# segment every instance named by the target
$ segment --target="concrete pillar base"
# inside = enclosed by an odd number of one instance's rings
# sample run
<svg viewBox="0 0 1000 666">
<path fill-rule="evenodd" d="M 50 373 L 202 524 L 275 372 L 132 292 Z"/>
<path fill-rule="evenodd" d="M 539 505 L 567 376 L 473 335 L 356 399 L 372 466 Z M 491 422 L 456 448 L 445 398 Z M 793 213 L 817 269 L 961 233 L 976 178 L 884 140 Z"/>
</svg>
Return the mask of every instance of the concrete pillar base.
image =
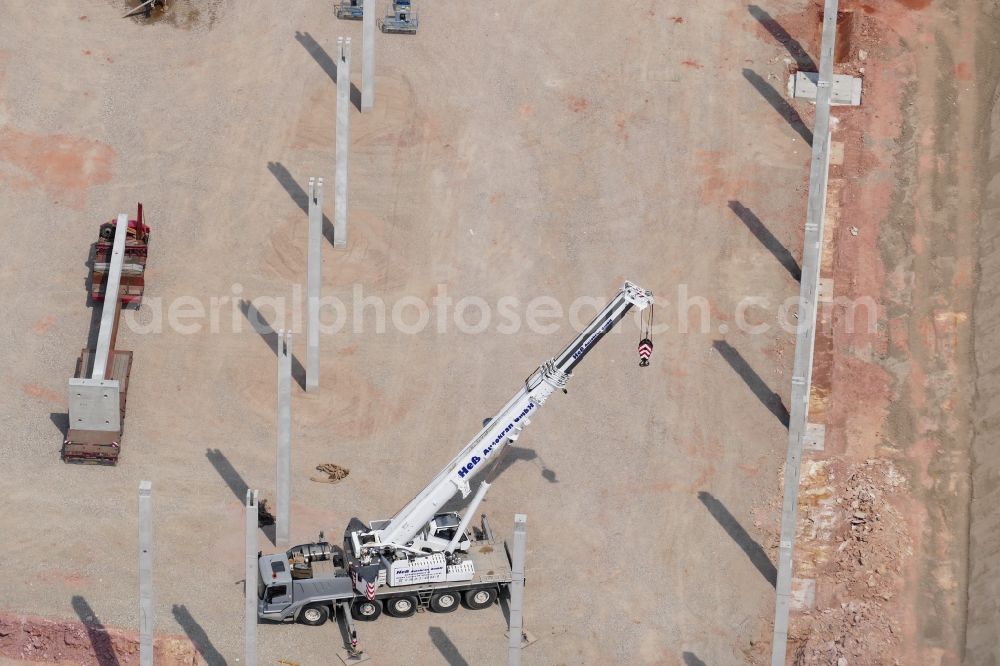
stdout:
<svg viewBox="0 0 1000 666">
<path fill-rule="evenodd" d="M 354 655 L 342 647 L 337 653 L 337 655 L 343 664 L 349 666 L 367 661 L 370 661 L 370 657 L 365 653 L 363 652 L 357 655 Z"/>
<path fill-rule="evenodd" d="M 538 637 L 531 632 L 525 629 L 526 630 L 522 630 L 522 635 L 521 648 L 524 648 L 538 641 Z M 509 639 L 510 635 L 509 630 L 504 632 L 504 636 Z"/>
</svg>

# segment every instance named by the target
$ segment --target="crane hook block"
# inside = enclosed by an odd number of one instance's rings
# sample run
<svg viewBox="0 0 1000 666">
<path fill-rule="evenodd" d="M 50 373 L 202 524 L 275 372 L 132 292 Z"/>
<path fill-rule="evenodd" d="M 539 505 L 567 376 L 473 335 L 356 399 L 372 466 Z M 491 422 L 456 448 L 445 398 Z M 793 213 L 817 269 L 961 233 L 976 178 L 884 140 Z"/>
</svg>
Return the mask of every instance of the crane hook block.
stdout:
<svg viewBox="0 0 1000 666">
<path fill-rule="evenodd" d="M 653 350 L 653 342 L 648 338 L 644 338 L 639 342 L 638 349 L 638 353 L 640 358 L 639 363 L 640 368 L 649 366 L 649 359 Z"/>
</svg>

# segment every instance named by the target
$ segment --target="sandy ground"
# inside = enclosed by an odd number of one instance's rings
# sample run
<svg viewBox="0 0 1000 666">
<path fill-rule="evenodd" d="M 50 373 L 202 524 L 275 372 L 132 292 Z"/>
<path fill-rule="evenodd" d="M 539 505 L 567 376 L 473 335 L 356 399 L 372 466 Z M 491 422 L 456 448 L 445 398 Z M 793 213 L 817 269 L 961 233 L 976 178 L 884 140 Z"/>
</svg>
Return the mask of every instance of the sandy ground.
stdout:
<svg viewBox="0 0 1000 666">
<path fill-rule="evenodd" d="M 604 299 L 627 277 L 660 295 L 656 360 L 646 372 L 636 367 L 637 328 L 630 322 L 581 365 L 569 396 L 553 400 L 520 443 L 525 447 L 491 492 L 486 509 L 505 532 L 515 511 L 530 515 L 528 626 L 540 639 L 525 655 L 526 663 L 680 662 L 685 652 L 708 663 L 736 663 L 772 613 L 772 586 L 726 530 L 756 554 L 749 513 L 773 488 L 784 445 L 775 392 L 787 385 L 788 333 L 719 335 L 741 297 L 758 294 L 776 304 L 796 290 L 794 281 L 728 207 L 737 199 L 794 248 L 806 154 L 802 140 L 742 76 L 743 66 L 777 77 L 783 65 L 746 10 L 726 5 L 692 14 L 683 4 L 641 3 L 623 15 L 612 5 L 578 15 L 548 1 L 523 14 L 456 3 L 426 6 L 417 38 L 379 37 L 376 111 L 352 116 L 351 237 L 347 253 L 324 248 L 326 294 L 349 298 L 355 285 L 391 304 L 406 295 L 430 299 L 442 284 L 453 299 L 553 296 L 566 307 L 580 295 Z M 268 489 L 273 485 L 274 357 L 268 346 L 227 303 L 219 332 L 140 334 L 124 329 L 119 342 L 136 353 L 122 462 L 114 469 L 66 466 L 57 459 L 65 381 L 91 322 L 84 291 L 87 253 L 97 223 L 143 200 L 154 228 L 147 295 L 175 298 L 292 296 L 292 284 L 304 282 L 305 216 L 295 199 L 311 174 L 332 180 L 334 85 L 323 67 L 339 33 L 360 39 L 360 24 L 336 22 L 327 3 L 208 3 L 196 17 L 178 1 L 179 20 L 148 25 L 119 19 L 120 3 L 18 4 L 3 24 L 3 209 L 20 222 L 3 228 L 6 327 L 16 344 L 4 352 L 5 481 L 4 566 L 26 574 L 3 600 L 7 608 L 73 619 L 72 596 L 83 596 L 107 626 L 135 627 L 137 482 L 149 477 L 156 493 L 158 624 L 163 631 L 190 634 L 212 663 L 235 662 L 241 649 L 242 484 Z M 294 395 L 295 489 L 293 540 L 340 532 L 351 516 L 387 517 L 419 489 L 541 361 L 557 352 L 573 333 L 564 321 L 553 334 L 482 332 L 375 333 L 371 308 L 366 329 L 324 337 L 322 392 Z M 379 663 L 490 662 L 504 653 L 503 619 L 499 611 L 383 621 L 361 628 L 362 640 Z M 335 628 L 264 626 L 260 638 L 262 656 L 316 664 L 341 642 Z M 710 302 L 710 330 L 699 331 L 699 308 L 691 310 L 692 331 L 679 333 L 676 302 L 680 286 Z M 335 487 L 305 480 L 321 461 L 350 466 L 351 478 Z M 44 221 L 60 230 L 41 244 L 30 240 Z M 759 309 L 751 315 L 775 323 L 777 313 Z M 712 344 L 724 338 L 733 354 L 721 355 Z M 261 313 L 276 326 L 274 310 L 260 301 Z M 301 328 L 295 354 L 304 359 Z M 38 30 L 61 38 L 37 41 Z"/>
<path fill-rule="evenodd" d="M 651 368 L 636 368 L 637 327 L 630 321 L 582 363 L 568 395 L 554 397 L 523 438 L 484 506 L 503 533 L 516 511 L 529 514 L 527 626 L 540 640 L 525 651 L 525 664 L 740 664 L 757 659 L 773 613 L 773 497 L 779 488 L 792 336 L 779 327 L 778 303 L 795 294 L 808 150 L 798 129 L 771 105 L 793 57 L 743 5 L 648 0 L 567 11 L 565 3 L 537 2 L 527 12 L 460 2 L 427 3 L 418 37 L 378 36 L 375 112 L 351 115 L 350 248 L 324 251 L 324 294 L 344 299 L 351 319 L 343 331 L 323 337 L 322 386 L 316 395 L 295 389 L 293 542 L 340 533 L 351 516 L 386 518 L 422 487 L 535 367 L 572 337 L 570 322 L 556 317 L 554 332 L 498 332 L 495 318 L 483 333 L 377 330 L 373 305 L 356 322 L 351 299 L 357 288 L 391 306 L 405 297 L 519 297 L 552 296 L 566 309 L 578 297 L 607 298 L 626 277 L 657 293 L 660 332 Z M 273 488 L 274 392 L 272 338 L 253 332 L 234 300 L 253 299 L 268 322 L 296 330 L 295 357 L 304 362 L 305 330 L 291 312 L 283 324 L 270 298 L 293 296 L 305 279 L 304 187 L 311 174 L 326 177 L 326 212 L 332 218 L 335 90 L 330 70 L 336 35 L 354 36 L 354 83 L 360 84 L 360 24 L 337 22 L 328 3 L 176 2 L 163 21 L 120 20 L 126 4 L 115 1 L 30 3 L 8 2 L 0 31 L 0 209 L 11 222 L 0 229 L 3 330 L 13 343 L 0 352 L 4 515 L 0 559 L 8 578 L 1 609 L 130 629 L 136 627 L 136 486 L 151 478 L 155 492 L 157 630 L 189 636 L 210 664 L 237 663 L 242 651 L 242 498 L 245 487 Z M 135 352 L 123 457 L 117 468 L 69 467 L 57 459 L 66 409 L 65 384 L 92 320 L 85 289 L 87 255 L 97 224 L 143 200 L 153 231 L 142 326 L 185 296 L 220 314 L 191 332 L 122 330 L 119 346 Z M 359 628 L 375 664 L 496 663 L 505 652 L 500 610 L 382 620 Z M 341 640 L 335 627 L 261 626 L 261 662 L 327 663 Z M 939 556 L 956 567 L 913 593 L 944 599 L 961 584 L 959 543 Z M 351 477 L 334 487 L 307 481 L 316 463 L 349 466 Z M 737 304 L 748 296 L 768 300 L 746 316 L 770 330 L 752 335 L 738 325 Z M 915 564 L 932 566 L 943 544 L 933 539 L 918 547 Z M 927 619 L 908 625 L 909 636 L 937 645 Z M 706 327 L 698 307 L 677 307 L 685 295 L 705 298 Z M 783 3 L 774 16 L 804 14 L 805 3 Z M 889 164 L 880 164 L 884 191 L 895 192 Z M 919 111 L 926 123 L 942 112 L 934 106 Z M 930 490 L 912 501 L 937 502 Z"/>
<path fill-rule="evenodd" d="M 804 470 L 796 574 L 815 583 L 815 604 L 792 620 L 792 651 L 799 663 L 958 664 L 965 658 L 971 449 L 975 368 L 972 330 L 977 231 L 987 155 L 981 138 L 987 127 L 997 79 L 995 4 L 906 1 L 889 3 L 844 3 L 841 7 L 854 13 L 851 43 L 839 71 L 864 76 L 866 101 L 860 109 L 837 109 L 833 140 L 843 144 L 844 158 L 831 166 L 828 236 L 822 271 L 838 300 L 821 321 L 810 416 L 826 426 L 825 451 L 810 454 Z M 777 20 L 808 40 L 808 17 L 795 10 Z M 876 316 L 867 327 L 863 310 L 849 308 L 867 297 Z M 965 663 L 985 663 L 980 652 Z M 977 556 L 996 557 L 981 548 Z"/>
</svg>

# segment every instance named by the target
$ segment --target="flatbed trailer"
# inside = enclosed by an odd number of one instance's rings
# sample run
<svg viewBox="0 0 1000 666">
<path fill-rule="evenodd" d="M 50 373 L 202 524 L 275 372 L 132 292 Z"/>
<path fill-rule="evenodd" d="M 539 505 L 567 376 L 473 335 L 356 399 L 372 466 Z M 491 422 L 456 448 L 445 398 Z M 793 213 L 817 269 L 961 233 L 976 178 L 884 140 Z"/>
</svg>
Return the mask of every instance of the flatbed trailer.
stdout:
<svg viewBox="0 0 1000 666">
<path fill-rule="evenodd" d="M 133 352 L 115 349 L 121 308 L 128 305 L 139 305 L 144 289 L 144 278 L 150 229 L 144 222 L 143 208 L 140 202 L 135 220 L 121 213 L 116 221 L 100 224 L 91 271 L 90 298 L 96 303 L 102 303 L 100 324 L 96 348 L 83 350 L 77 360 L 75 373 L 68 383 L 69 411 L 69 427 L 64 437 L 61 455 L 65 462 L 116 464 L 120 452 Z"/>
<path fill-rule="evenodd" d="M 150 229 L 144 222 L 143 204 L 139 203 L 137 207 L 137 218 L 129 220 L 123 253 L 118 290 L 118 295 L 123 306 L 139 305 L 144 289 L 144 274 L 148 253 Z M 104 302 L 113 250 L 116 225 L 113 221 L 100 225 L 91 272 L 91 301 Z"/>
</svg>

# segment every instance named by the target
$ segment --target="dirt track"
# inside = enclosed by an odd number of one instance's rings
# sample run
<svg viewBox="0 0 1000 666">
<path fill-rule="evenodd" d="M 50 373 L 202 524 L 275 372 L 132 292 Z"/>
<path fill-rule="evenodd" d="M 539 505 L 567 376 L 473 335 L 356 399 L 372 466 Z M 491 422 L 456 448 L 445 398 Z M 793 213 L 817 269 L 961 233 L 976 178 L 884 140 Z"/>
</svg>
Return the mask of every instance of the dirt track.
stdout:
<svg viewBox="0 0 1000 666">
<path fill-rule="evenodd" d="M 495 528 L 507 532 L 513 512 L 529 514 L 528 628 L 541 639 L 525 652 L 525 663 L 739 664 L 759 659 L 773 610 L 773 540 L 791 356 L 793 337 L 779 326 L 778 304 L 795 293 L 808 155 L 801 124 L 775 101 L 793 57 L 744 6 L 651 1 L 567 11 L 565 3 L 537 2 L 527 13 L 471 3 L 424 3 L 420 35 L 378 39 L 375 112 L 352 115 L 350 249 L 324 248 L 324 293 L 347 302 L 348 325 L 323 339 L 322 389 L 314 396 L 295 390 L 293 542 L 340 533 L 350 517 L 387 517 L 417 491 L 542 360 L 557 352 L 573 333 L 563 317 L 552 332 L 499 332 L 496 318 L 479 334 L 462 333 L 452 322 L 411 335 L 391 325 L 378 333 L 374 305 L 355 315 L 356 289 L 391 306 L 406 298 L 518 297 L 522 322 L 529 299 L 550 295 L 565 311 L 577 297 L 607 298 L 626 277 L 657 293 L 659 332 L 651 368 L 635 368 L 638 331 L 632 321 L 585 360 L 565 396 L 555 396 L 532 426 L 486 501 Z M 274 362 L 270 336 L 254 333 L 237 304 L 251 298 L 271 325 L 296 329 L 296 358 L 305 360 L 302 321 L 280 320 L 272 298 L 292 296 L 305 279 L 304 187 L 311 174 L 326 177 L 327 216 L 331 215 L 335 98 L 329 63 L 337 34 L 355 37 L 355 83 L 360 83 L 360 24 L 337 22 L 328 3 L 175 2 L 169 21 L 120 20 L 124 3 L 94 0 L 82 3 L 13 3 L 0 27 L 0 210 L 12 223 L 1 227 L 4 332 L 0 459 L 6 468 L 0 559 L 25 582 L 4 590 L 3 610 L 78 620 L 71 599 L 84 598 L 107 627 L 135 627 L 137 483 L 152 479 L 156 506 L 158 630 L 190 637 L 210 663 L 235 663 L 242 653 L 242 495 L 247 484 L 268 491 L 273 484 Z M 948 455 L 918 417 L 926 404 L 955 405 L 930 417 L 933 424 L 961 423 L 965 392 L 951 403 L 938 378 L 968 372 L 968 330 L 926 330 L 939 284 L 952 284 L 958 301 L 971 296 L 971 235 L 958 235 L 944 270 L 913 242 L 936 248 L 973 213 L 969 154 L 945 208 L 920 169 L 951 170 L 924 156 L 937 145 L 967 150 L 976 115 L 958 117 L 941 139 L 900 125 L 900 106 L 914 100 L 919 129 L 933 128 L 950 90 L 895 96 L 875 135 L 856 135 L 871 166 L 854 185 L 878 190 L 844 199 L 843 224 L 863 227 L 865 293 L 883 298 L 879 334 L 859 373 L 877 373 L 896 411 L 867 412 L 835 391 L 830 418 L 855 409 L 873 418 L 830 438 L 837 450 L 863 460 L 888 418 L 900 459 L 914 483 L 939 459 L 943 480 L 908 497 L 907 516 L 943 506 L 905 573 L 906 604 L 935 610 L 956 597 L 964 582 L 962 515 L 963 432 L 948 439 Z M 58 459 L 67 378 L 92 321 L 84 287 L 88 249 L 98 223 L 138 201 L 145 202 L 153 232 L 146 305 L 119 344 L 135 353 L 123 458 L 117 469 L 65 466 Z M 504 654 L 503 619 L 499 611 L 383 620 L 359 629 L 375 663 L 493 663 Z M 320 664 L 341 643 L 337 629 L 265 625 L 260 632 L 262 657 Z M 961 649 L 958 631 L 936 631 L 929 611 L 903 623 L 913 649 L 902 663 L 945 663 Z M 914 33 L 888 45 L 910 70 L 867 65 L 875 84 L 909 76 L 919 86 L 946 61 L 912 59 Z M 206 309 L 198 331 L 138 332 L 186 296 Z M 953 18 L 952 8 L 912 9 L 884 0 L 872 16 L 919 23 Z M 350 467 L 350 477 L 335 485 L 309 483 L 317 463 Z M 768 300 L 745 315 L 770 330 L 752 335 L 739 325 L 737 306 L 747 296 Z M 784 2 L 764 8 L 791 30 L 808 5 Z M 966 55 L 958 27 L 941 35 L 940 48 Z M 941 367 L 931 349 L 958 335 Z M 940 389 L 917 403 L 904 386 Z M 813 28 L 805 20 L 794 34 L 807 45 Z M 917 183 L 912 193 L 894 180 L 900 172 Z M 898 331 L 923 350 L 899 345 Z M 887 378 L 885 367 L 913 373 Z M 834 336 L 836 354 L 851 345 Z"/>
</svg>

